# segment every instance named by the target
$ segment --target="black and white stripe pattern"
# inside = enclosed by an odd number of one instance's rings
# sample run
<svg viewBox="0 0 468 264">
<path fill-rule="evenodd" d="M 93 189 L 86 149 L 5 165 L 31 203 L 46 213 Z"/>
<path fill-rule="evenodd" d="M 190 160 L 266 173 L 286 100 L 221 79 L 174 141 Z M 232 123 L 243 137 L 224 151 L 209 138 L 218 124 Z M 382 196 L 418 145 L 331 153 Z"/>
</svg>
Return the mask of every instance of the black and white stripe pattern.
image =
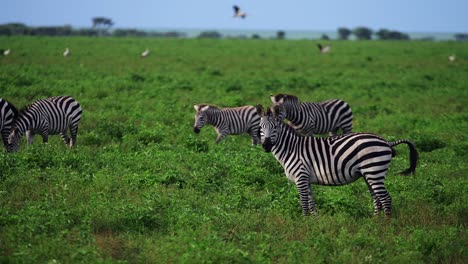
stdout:
<svg viewBox="0 0 468 264">
<path fill-rule="evenodd" d="M 374 214 L 378 214 L 383 209 L 386 215 L 391 215 L 391 198 L 385 187 L 384 182 L 391 160 L 394 155 L 393 147 L 399 144 L 404 143 L 408 145 L 410 150 L 410 168 L 401 173 L 404 174 L 414 173 L 418 158 L 418 154 L 414 144 L 406 140 L 400 140 L 393 142 L 389 142 L 375 135 L 366 133 L 353 133 L 333 137 L 321 138 L 302 136 L 296 133 L 294 129 L 283 122 L 283 117 L 279 107 L 274 108 L 274 114 L 269 108 L 265 114 L 261 105 L 257 106 L 258 113 L 261 117 L 260 126 L 261 141 L 265 151 L 272 153 L 284 168 L 285 173 L 289 180 L 295 183 L 299 192 L 302 209 L 305 215 L 316 212 L 315 204 L 310 187 L 311 184 L 328 185 L 344 185 L 355 181 L 362 176 L 368 186 L 374 202 Z"/>
<path fill-rule="evenodd" d="M 0 132 L 2 137 L 3 143 L 7 151 L 9 152 L 13 151 L 13 148 L 11 144 L 8 144 L 8 137 L 11 131 L 11 127 L 14 120 L 18 114 L 18 112 L 15 106 L 9 102 L 4 99 L 0 98 Z"/>
<path fill-rule="evenodd" d="M 18 117 L 13 124 L 11 132 L 8 139 L 9 143 L 13 145 L 14 151 L 19 150 L 19 141 L 22 135 L 26 133 L 28 141 L 28 144 L 32 144 L 34 134 L 41 134 L 44 143 L 48 142 L 48 135 L 60 134 L 66 145 L 73 147 L 76 143 L 78 124 L 81 118 L 82 110 L 78 102 L 69 96 L 57 96 L 46 99 L 41 99 L 37 100 L 19 112 Z M 69 128 L 71 135 L 71 141 L 67 133 Z"/>
<path fill-rule="evenodd" d="M 220 108 L 214 105 L 201 104 L 193 106 L 196 111 L 194 128 L 194 133 L 199 133 L 201 129 L 205 124 L 209 124 L 213 126 L 218 134 L 216 141 L 218 143 L 227 135 L 247 133 L 249 134 L 252 140 L 252 144 L 255 145 L 260 143 L 259 132 L 259 123 L 260 119 L 254 106 L 244 106 L 232 108 Z"/>
<path fill-rule="evenodd" d="M 301 103 L 297 97 L 293 95 L 282 94 L 278 94 L 275 96 L 271 95 L 270 98 L 273 103 L 273 106 L 278 105 L 282 107 L 285 115 L 285 118 L 289 120 L 289 124 L 300 133 L 304 135 L 309 135 L 330 133 L 330 135 L 337 135 L 338 130 L 342 128 L 343 134 L 352 133 L 352 120 L 353 118 L 351 109 L 347 103 L 339 99 L 333 99 L 326 101 L 313 103 L 311 102 L 307 102 Z"/>
</svg>

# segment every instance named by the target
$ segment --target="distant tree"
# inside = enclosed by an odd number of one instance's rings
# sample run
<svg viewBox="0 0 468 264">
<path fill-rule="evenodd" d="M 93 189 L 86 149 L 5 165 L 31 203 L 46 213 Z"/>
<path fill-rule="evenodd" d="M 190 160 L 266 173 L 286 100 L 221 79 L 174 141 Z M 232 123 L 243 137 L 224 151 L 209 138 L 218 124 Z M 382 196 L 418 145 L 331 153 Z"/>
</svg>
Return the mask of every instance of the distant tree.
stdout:
<svg viewBox="0 0 468 264">
<path fill-rule="evenodd" d="M 466 33 L 459 33 L 454 35 L 456 41 L 468 41 L 468 34 Z"/>
<path fill-rule="evenodd" d="M 283 31 L 277 31 L 277 39 L 285 39 L 285 37 L 286 33 Z"/>
<path fill-rule="evenodd" d="M 362 40 L 368 40 L 372 39 L 372 35 L 373 31 L 370 29 L 366 27 L 358 27 L 353 30 L 353 34 L 355 35 L 357 39 Z"/>
<path fill-rule="evenodd" d="M 254 34 L 250 37 L 253 39 L 261 39 L 261 36 L 258 34 Z"/>
<path fill-rule="evenodd" d="M 321 40 L 330 40 L 329 36 L 326 34 L 322 34 L 321 36 Z"/>
<path fill-rule="evenodd" d="M 410 39 L 409 35 L 403 33 L 398 31 L 393 31 L 385 29 L 381 29 L 375 33 L 380 40 L 408 40 Z"/>
<path fill-rule="evenodd" d="M 93 22 L 92 28 L 96 30 L 102 34 L 107 34 L 107 32 L 114 24 L 115 23 L 111 20 L 113 19 L 102 17 L 96 17 L 92 18 L 92 24 Z"/>
<path fill-rule="evenodd" d="M 215 31 L 204 31 L 199 34 L 198 38 L 221 38 L 222 36 L 219 32 Z"/>
<path fill-rule="evenodd" d="M 341 27 L 339 28 L 338 29 L 338 38 L 341 40 L 348 40 L 348 39 L 352 32 L 350 29 L 342 27 Z"/>
</svg>

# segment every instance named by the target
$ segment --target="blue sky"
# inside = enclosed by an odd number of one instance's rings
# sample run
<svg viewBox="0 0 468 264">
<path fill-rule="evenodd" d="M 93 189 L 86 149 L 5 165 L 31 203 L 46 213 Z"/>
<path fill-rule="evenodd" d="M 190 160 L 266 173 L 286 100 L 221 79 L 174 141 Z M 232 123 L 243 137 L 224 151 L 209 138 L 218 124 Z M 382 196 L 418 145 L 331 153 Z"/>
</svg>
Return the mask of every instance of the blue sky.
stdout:
<svg viewBox="0 0 468 264">
<path fill-rule="evenodd" d="M 74 27 L 90 27 L 92 17 L 101 16 L 111 18 L 115 23 L 115 28 L 173 28 L 216 29 L 254 29 L 277 30 L 327 30 L 334 31 L 339 27 L 353 28 L 359 26 L 365 26 L 375 29 L 385 28 L 407 32 L 468 32 L 468 0 L 305 0 L 290 0 L 286 1 L 268 0 L 197 0 L 169 0 L 163 1 L 153 0 L 1 0 L 0 9 L 0 24 L 12 22 L 20 22 L 32 26 L 70 25 Z M 245 19 L 234 19 L 232 8 L 234 4 L 239 5 L 249 16 Z"/>
</svg>

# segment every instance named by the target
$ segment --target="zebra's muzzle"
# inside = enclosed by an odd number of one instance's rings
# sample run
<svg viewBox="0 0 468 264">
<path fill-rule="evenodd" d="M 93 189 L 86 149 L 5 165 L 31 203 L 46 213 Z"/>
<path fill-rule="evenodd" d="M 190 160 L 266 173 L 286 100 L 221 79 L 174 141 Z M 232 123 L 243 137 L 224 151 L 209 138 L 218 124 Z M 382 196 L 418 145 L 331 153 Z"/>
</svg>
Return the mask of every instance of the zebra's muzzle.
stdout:
<svg viewBox="0 0 468 264">
<path fill-rule="evenodd" d="M 267 152 L 271 152 L 272 147 L 273 145 L 270 139 L 271 138 L 265 138 L 264 143 L 263 141 L 262 146 L 266 153 Z"/>
<path fill-rule="evenodd" d="M 196 127 L 193 128 L 194 133 L 198 133 L 196 134 L 200 133 L 200 128 Z"/>
</svg>

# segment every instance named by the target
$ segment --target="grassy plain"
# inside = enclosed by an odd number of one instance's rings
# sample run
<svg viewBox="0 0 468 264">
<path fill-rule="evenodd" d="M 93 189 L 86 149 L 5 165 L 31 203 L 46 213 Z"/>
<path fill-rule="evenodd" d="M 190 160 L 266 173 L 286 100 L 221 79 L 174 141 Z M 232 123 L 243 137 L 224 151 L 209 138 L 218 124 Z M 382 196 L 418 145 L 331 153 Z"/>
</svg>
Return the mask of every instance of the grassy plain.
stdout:
<svg viewBox="0 0 468 264">
<path fill-rule="evenodd" d="M 34 145 L 26 147 L 24 139 L 20 151 L 12 155 L 0 150 L 0 262 L 25 263 L 293 263 L 467 263 L 468 185 L 468 43 L 434 42 L 331 41 L 332 53 L 318 55 L 314 41 L 98 38 L 0 37 L 0 48 L 11 48 L 11 55 L 0 58 L 0 96 L 22 107 L 36 99 L 56 95 L 71 95 L 81 103 L 84 112 L 75 149 L 67 150 L 57 136 L 52 136 L 47 146 L 38 136 Z M 193 104 L 203 102 L 226 106 L 269 104 L 269 95 L 280 92 L 295 94 L 307 102 L 339 97 L 349 103 L 354 113 L 354 131 L 377 133 L 390 140 L 405 138 L 415 142 L 421 154 L 416 176 L 403 177 L 396 174 L 409 165 L 407 148 L 398 146 L 386 183 L 393 200 L 393 218 L 371 217 L 372 207 L 370 196 L 363 181 L 340 187 L 312 186 L 320 216 L 307 218 L 302 216 L 295 187 L 287 181 L 281 167 L 271 154 L 251 145 L 248 136 L 230 136 L 220 144 L 213 144 L 216 136 L 212 128 L 206 126 L 199 135 L 192 134 Z M 151 50 L 150 56 L 143 59 L 138 56 L 146 47 Z M 73 52 L 67 59 L 61 55 L 66 46 Z M 446 58 L 454 52 L 458 59 L 451 63 Z"/>
</svg>

